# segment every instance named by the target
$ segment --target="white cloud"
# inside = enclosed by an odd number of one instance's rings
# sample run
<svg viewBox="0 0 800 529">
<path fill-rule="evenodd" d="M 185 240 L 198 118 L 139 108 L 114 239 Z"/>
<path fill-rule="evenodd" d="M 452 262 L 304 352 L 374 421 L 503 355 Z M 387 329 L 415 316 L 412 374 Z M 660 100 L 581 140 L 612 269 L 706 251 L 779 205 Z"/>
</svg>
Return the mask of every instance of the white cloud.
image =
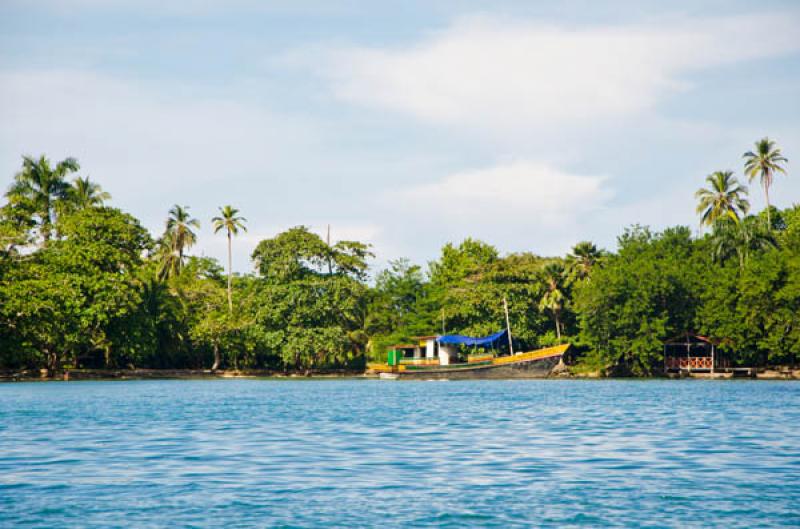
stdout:
<svg viewBox="0 0 800 529">
<path fill-rule="evenodd" d="M 394 209 L 392 235 L 409 245 L 418 233 L 435 232 L 434 243 L 460 240 L 466 237 L 477 237 L 498 245 L 503 251 L 518 251 L 524 248 L 543 254 L 561 253 L 577 240 L 594 217 L 603 215 L 613 195 L 604 176 L 572 174 L 546 164 L 524 160 L 491 167 L 454 173 L 435 182 L 393 192 L 384 197 L 385 207 Z"/>
<path fill-rule="evenodd" d="M 560 224 L 564 222 L 564 212 L 578 208 L 589 211 L 603 204 L 611 196 L 611 192 L 603 187 L 605 178 L 598 176 L 573 175 L 544 164 L 525 161 L 519 161 L 510 164 L 452 174 L 437 182 L 422 185 L 398 193 L 411 204 L 460 223 L 477 215 L 514 219 L 525 217 L 545 225 Z"/>
<path fill-rule="evenodd" d="M 428 122 L 485 127 L 500 131 L 512 128 L 546 128 L 555 124 L 585 124 L 587 120 L 624 118 L 652 108 L 666 95 L 689 88 L 683 74 L 694 70 L 800 50 L 800 39 L 796 39 L 797 15 L 753 15 L 691 21 L 680 20 L 654 25 L 590 28 L 573 28 L 477 16 L 461 19 L 446 29 L 411 47 L 394 49 L 356 48 L 336 50 L 322 72 L 332 80 L 336 95 L 348 101 L 408 113 Z"/>
</svg>

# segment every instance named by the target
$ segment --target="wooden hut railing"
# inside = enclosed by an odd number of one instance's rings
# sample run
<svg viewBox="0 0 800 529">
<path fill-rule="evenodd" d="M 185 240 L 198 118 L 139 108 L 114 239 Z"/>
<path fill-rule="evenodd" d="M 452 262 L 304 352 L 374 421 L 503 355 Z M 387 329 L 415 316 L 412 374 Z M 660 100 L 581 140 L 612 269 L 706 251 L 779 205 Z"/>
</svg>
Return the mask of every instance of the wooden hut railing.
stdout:
<svg viewBox="0 0 800 529">
<path fill-rule="evenodd" d="M 713 369 L 713 359 L 710 357 L 667 357 L 666 362 L 666 367 L 669 369 Z"/>
</svg>

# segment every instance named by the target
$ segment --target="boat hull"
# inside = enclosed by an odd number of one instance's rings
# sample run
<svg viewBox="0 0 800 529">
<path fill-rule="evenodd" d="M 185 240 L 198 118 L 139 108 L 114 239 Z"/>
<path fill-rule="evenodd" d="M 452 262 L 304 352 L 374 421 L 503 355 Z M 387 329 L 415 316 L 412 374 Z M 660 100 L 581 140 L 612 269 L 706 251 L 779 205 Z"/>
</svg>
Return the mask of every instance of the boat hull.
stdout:
<svg viewBox="0 0 800 529">
<path fill-rule="evenodd" d="M 474 365 L 464 364 L 445 367 L 441 366 L 434 366 L 418 368 L 407 366 L 401 369 L 387 369 L 388 366 L 376 366 L 372 369 L 368 370 L 367 374 L 380 375 L 391 373 L 395 379 L 440 380 L 506 379 L 529 379 L 546 378 L 552 375 L 561 362 L 563 354 L 567 349 L 567 345 L 556 347 L 512 357 L 501 357 L 488 364 Z"/>
<path fill-rule="evenodd" d="M 549 358 L 529 361 L 516 364 L 481 366 L 473 368 L 464 368 L 445 370 L 406 371 L 398 374 L 398 379 L 437 380 L 435 379 L 458 380 L 485 379 L 525 379 L 548 378 L 560 361 L 560 358 Z"/>
</svg>

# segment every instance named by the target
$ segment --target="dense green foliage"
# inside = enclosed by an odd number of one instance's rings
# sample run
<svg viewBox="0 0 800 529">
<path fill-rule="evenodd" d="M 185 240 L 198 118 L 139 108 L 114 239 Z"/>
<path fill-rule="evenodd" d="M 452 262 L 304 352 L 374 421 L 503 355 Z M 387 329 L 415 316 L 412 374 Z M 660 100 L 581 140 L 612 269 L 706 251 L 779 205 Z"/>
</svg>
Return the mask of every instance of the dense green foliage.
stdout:
<svg viewBox="0 0 800 529">
<path fill-rule="evenodd" d="M 800 351 L 800 206 L 748 215 L 747 191 L 727 170 L 707 177 L 709 188 L 698 191 L 698 212 L 710 232 L 695 238 L 686 226 L 655 232 L 640 226 L 629 227 L 619 238 L 616 252 L 601 251 L 592 242 L 580 242 L 564 257 L 541 257 L 529 252 L 502 255 L 491 244 L 471 239 L 444 246 L 438 258 L 423 267 L 400 258 L 372 276 L 370 246 L 353 240 L 329 244 L 301 225 L 259 242 L 252 255 L 254 273 L 232 274 L 230 255 L 234 236 L 246 226 L 235 207 L 225 206 L 211 224 L 228 238 L 227 272 L 213 259 L 189 256 L 200 224 L 185 207 L 175 205 L 168 213 L 164 233 L 154 239 L 133 216 L 106 205 L 111 198 L 97 183 L 79 177 L 69 183 L 66 176 L 79 170 L 77 161 L 71 158 L 53 165 L 43 156 L 37 159 L 25 157 L 0 209 L 0 368 L 47 368 L 53 371 L 67 367 L 252 368 L 280 370 L 361 369 L 367 359 L 381 359 L 388 345 L 442 332 L 484 335 L 505 327 L 504 300 L 508 302 L 510 322 L 517 350 L 568 342 L 575 344 L 573 359 L 586 368 L 612 374 L 652 375 L 661 369 L 664 340 L 691 331 L 721 340 L 721 350 L 735 363 L 746 365 L 794 364 Z M 748 175 L 760 177 L 766 193 L 785 160 L 771 141 L 746 156 Z"/>
</svg>

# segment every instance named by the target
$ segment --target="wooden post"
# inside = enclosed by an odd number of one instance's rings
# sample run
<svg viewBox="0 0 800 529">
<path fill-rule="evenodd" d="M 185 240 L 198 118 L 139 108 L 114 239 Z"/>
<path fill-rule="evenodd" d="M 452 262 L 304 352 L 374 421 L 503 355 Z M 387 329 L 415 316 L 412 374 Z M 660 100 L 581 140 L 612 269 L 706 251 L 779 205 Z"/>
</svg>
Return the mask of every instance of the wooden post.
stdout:
<svg viewBox="0 0 800 529">
<path fill-rule="evenodd" d="M 711 366 L 711 373 L 714 374 L 715 372 L 715 347 L 713 343 L 711 345 L 711 361 L 712 359 Z"/>
<path fill-rule="evenodd" d="M 690 344 L 688 333 L 686 338 L 687 342 L 687 368 L 688 372 L 691 372 L 691 356 L 690 358 L 691 350 L 691 342 Z"/>
<path fill-rule="evenodd" d="M 505 315 L 507 325 L 508 343 L 509 343 L 510 355 L 514 354 L 512 338 L 508 307 L 507 300 L 504 296 L 503 300 Z"/>
</svg>

